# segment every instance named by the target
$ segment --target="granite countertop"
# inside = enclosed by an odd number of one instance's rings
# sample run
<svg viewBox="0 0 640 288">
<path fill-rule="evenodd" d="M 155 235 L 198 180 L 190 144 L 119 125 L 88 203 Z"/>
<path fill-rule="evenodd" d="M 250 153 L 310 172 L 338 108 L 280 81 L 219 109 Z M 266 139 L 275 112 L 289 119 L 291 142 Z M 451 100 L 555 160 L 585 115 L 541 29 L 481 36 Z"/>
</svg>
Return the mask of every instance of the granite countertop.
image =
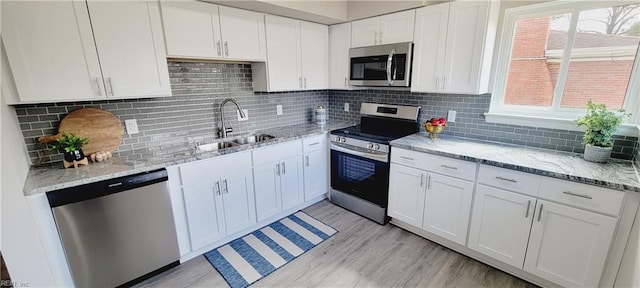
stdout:
<svg viewBox="0 0 640 288">
<path fill-rule="evenodd" d="M 640 181 L 635 168 L 631 161 L 616 160 L 612 159 L 607 163 L 595 163 L 586 161 L 582 158 L 582 154 L 572 153 L 490 142 L 486 142 L 449 136 L 442 136 L 435 140 L 430 139 L 426 133 L 417 133 L 392 141 L 391 145 L 395 147 L 471 161 L 550 177 L 588 184 L 606 187 L 618 190 L 627 190 L 640 192 Z"/>
<path fill-rule="evenodd" d="M 27 176 L 24 187 L 24 195 L 28 196 L 105 180 L 154 170 L 166 167 L 238 152 L 298 139 L 310 136 L 323 134 L 329 131 L 354 125 L 354 123 L 335 121 L 329 121 L 324 125 L 318 125 L 311 123 L 299 124 L 263 130 L 254 131 L 254 133 L 274 135 L 276 139 L 249 145 L 243 145 L 222 150 L 209 152 L 197 152 L 194 147 L 188 154 L 181 152 L 177 154 L 157 156 L 151 152 L 141 158 L 137 155 L 136 159 L 118 158 L 114 157 L 106 161 L 78 167 L 77 169 L 63 169 L 61 164 L 53 166 L 32 167 Z"/>
</svg>

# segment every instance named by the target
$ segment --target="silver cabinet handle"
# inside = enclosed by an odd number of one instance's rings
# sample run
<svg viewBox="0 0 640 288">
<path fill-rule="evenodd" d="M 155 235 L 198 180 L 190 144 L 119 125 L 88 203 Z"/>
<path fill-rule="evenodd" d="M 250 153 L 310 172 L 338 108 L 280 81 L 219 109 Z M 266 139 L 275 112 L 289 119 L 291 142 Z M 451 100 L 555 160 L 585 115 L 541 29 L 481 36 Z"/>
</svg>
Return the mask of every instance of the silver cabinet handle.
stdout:
<svg viewBox="0 0 640 288">
<path fill-rule="evenodd" d="M 348 79 L 346 76 L 344 79 L 344 87 L 348 87 Z"/>
<path fill-rule="evenodd" d="M 573 196 L 589 199 L 592 199 L 592 197 L 588 195 L 584 194 L 577 194 L 570 191 L 566 191 L 562 192 L 562 193 Z"/>
<path fill-rule="evenodd" d="M 458 168 L 453 166 L 444 165 L 440 165 L 441 167 L 454 170 L 458 170 Z"/>
<path fill-rule="evenodd" d="M 304 77 L 304 83 L 303 87 L 306 88 L 307 88 L 307 79 L 308 78 Z"/>
<path fill-rule="evenodd" d="M 217 54 L 218 56 L 222 56 L 221 45 L 220 41 L 217 41 Z"/>
<path fill-rule="evenodd" d="M 280 163 L 279 163 L 277 164 L 276 165 L 276 175 L 280 176 L 281 175 L 280 170 Z"/>
<path fill-rule="evenodd" d="M 496 176 L 495 178 L 499 180 L 508 181 L 508 182 L 517 183 L 518 181 L 514 179 L 505 178 L 500 176 Z"/>
<path fill-rule="evenodd" d="M 220 188 L 219 180 L 218 182 L 217 180 L 215 184 L 216 186 L 216 191 L 217 195 L 221 195 Z"/>
<path fill-rule="evenodd" d="M 424 178 L 424 174 L 421 174 L 420 181 L 420 186 L 418 187 L 423 187 L 424 183 L 424 179 L 422 178 Z"/>
<path fill-rule="evenodd" d="M 285 162 L 280 163 L 282 164 L 282 174 L 285 175 L 286 175 L 286 167 Z"/>
<path fill-rule="evenodd" d="M 382 44 L 383 31 L 380 31 L 379 35 L 379 39 L 378 43 L 381 44 Z"/>
<path fill-rule="evenodd" d="M 414 161 L 414 159 L 409 157 L 401 156 L 400 157 L 401 159 L 410 160 L 410 161 Z"/>
<path fill-rule="evenodd" d="M 378 36 L 378 32 L 376 31 L 374 31 L 374 44 L 378 44 L 377 41 Z"/>
<path fill-rule="evenodd" d="M 114 96 L 114 92 L 113 88 L 112 81 L 111 77 L 107 77 L 107 84 L 109 88 L 109 89 L 111 91 L 107 92 L 111 94 L 111 96 Z"/>
<path fill-rule="evenodd" d="M 223 182 L 224 186 L 225 194 L 228 194 L 229 193 L 227 179 L 224 179 Z"/>
<path fill-rule="evenodd" d="M 225 47 L 225 56 L 229 56 L 229 52 L 228 43 L 226 40 L 224 45 Z"/>
<path fill-rule="evenodd" d="M 541 218 L 541 216 L 543 208 L 543 204 L 541 204 L 539 210 L 538 218 L 537 221 L 540 222 Z"/>
<path fill-rule="evenodd" d="M 307 156 L 309 155 L 305 156 L 305 163 L 306 167 L 309 167 L 309 156 Z"/>
<path fill-rule="evenodd" d="M 99 77 L 95 77 L 94 81 L 96 86 L 98 96 L 102 96 L 101 90 L 100 88 L 100 84 Z"/>
<path fill-rule="evenodd" d="M 431 186 L 431 178 L 430 173 L 427 178 L 427 189 L 430 190 Z"/>
<path fill-rule="evenodd" d="M 525 218 L 528 218 L 529 213 L 530 209 L 531 200 L 528 200 L 527 209 L 526 208 Z"/>
<path fill-rule="evenodd" d="M 321 143 L 319 142 L 313 142 L 315 143 L 311 143 L 307 146 L 311 146 L 318 145 Z"/>
<path fill-rule="evenodd" d="M 302 79 L 302 77 L 299 77 L 299 87 L 302 88 L 303 88 Z"/>
</svg>

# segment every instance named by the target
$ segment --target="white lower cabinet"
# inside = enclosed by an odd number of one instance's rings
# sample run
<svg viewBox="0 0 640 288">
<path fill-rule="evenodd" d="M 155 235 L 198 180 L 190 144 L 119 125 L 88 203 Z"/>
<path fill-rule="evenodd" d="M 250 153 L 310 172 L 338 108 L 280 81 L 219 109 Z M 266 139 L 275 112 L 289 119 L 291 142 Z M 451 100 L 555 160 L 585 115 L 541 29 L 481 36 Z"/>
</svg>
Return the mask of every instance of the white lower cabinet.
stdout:
<svg viewBox="0 0 640 288">
<path fill-rule="evenodd" d="M 303 149 L 304 157 L 303 161 L 304 187 L 304 196 L 306 202 L 320 196 L 326 195 L 329 185 L 328 181 L 329 169 L 329 153 L 327 144 L 328 136 L 324 134 L 322 135 L 308 138 L 303 140 Z"/>
<path fill-rule="evenodd" d="M 424 212 L 424 218 L 422 222 L 422 228 L 427 231 L 454 242 L 461 245 L 465 245 L 472 199 L 473 195 L 473 183 L 470 181 L 458 179 L 434 173 L 429 173 L 427 183 L 427 191 L 425 199 Z"/>
<path fill-rule="evenodd" d="M 472 218 L 469 230 L 468 247 L 474 250 L 522 270 L 524 261 L 529 234 L 533 217 L 536 198 L 479 184 L 476 188 Z"/>
<path fill-rule="evenodd" d="M 418 169 L 392 163 L 390 169 L 389 195 L 388 210 L 388 216 L 400 220 L 417 227 L 422 227 L 424 208 L 425 195 L 424 180 L 426 172 Z"/>
<path fill-rule="evenodd" d="M 233 234 L 256 223 L 256 219 L 254 203 L 254 195 L 252 171 L 248 170 L 234 171 L 221 175 L 220 182 L 220 193 L 223 204 L 225 219 L 225 225 L 227 234 Z"/>
<path fill-rule="evenodd" d="M 222 206 L 222 199 L 216 195 L 217 192 L 215 186 L 211 183 L 203 183 L 192 185 L 182 187 L 184 198 L 191 245 L 193 250 L 203 247 L 220 239 L 226 236 L 223 207 Z"/>
<path fill-rule="evenodd" d="M 598 214 L 543 200 L 538 200 L 528 245 L 526 258 L 524 264 L 524 270 L 528 272 L 567 287 L 595 287 L 599 286 L 601 275 L 605 264 L 616 225 L 617 219 L 612 217 Z"/>
</svg>

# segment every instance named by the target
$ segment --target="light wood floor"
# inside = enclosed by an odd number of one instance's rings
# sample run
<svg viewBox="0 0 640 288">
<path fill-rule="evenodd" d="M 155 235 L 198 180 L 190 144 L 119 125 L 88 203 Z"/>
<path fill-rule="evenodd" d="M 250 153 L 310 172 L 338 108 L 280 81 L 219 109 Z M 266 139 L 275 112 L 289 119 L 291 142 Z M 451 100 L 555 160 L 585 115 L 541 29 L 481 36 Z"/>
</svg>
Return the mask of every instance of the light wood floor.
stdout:
<svg viewBox="0 0 640 288">
<path fill-rule="evenodd" d="M 330 203 L 323 201 L 304 210 L 310 215 L 337 229 L 338 233 L 332 237 L 268 276 L 255 283 L 253 287 L 355 287 L 396 287 L 400 286 L 415 287 L 537 287 L 532 284 L 441 246 L 390 224 L 382 226 Z M 162 274 L 141 283 L 138 287 L 229 287 L 224 279 L 202 255 Z"/>
</svg>

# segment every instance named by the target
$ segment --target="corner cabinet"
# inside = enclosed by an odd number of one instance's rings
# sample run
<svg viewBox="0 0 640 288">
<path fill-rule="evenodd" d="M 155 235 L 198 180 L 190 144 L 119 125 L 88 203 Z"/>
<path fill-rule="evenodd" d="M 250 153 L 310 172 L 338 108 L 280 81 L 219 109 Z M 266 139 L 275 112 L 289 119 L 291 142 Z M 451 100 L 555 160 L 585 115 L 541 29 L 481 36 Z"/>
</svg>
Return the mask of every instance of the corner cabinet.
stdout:
<svg viewBox="0 0 640 288">
<path fill-rule="evenodd" d="M 481 94 L 489 91 L 489 79 L 498 18 L 499 3 L 495 1 L 454 1 L 420 8 L 416 10 L 414 59 L 411 92 L 435 92 Z"/>
<path fill-rule="evenodd" d="M 409 10 L 361 20 L 352 22 L 351 43 L 351 47 L 359 47 L 413 41 L 414 37 L 414 30 L 415 10 Z"/>
<path fill-rule="evenodd" d="M 327 89 L 328 85 L 329 42 L 328 35 L 328 26 L 319 24 L 271 15 L 266 15 L 265 19 L 267 43 L 267 63 L 252 63 L 252 68 L 255 91 L 286 91 Z"/>
<path fill-rule="evenodd" d="M 343 89 L 349 89 L 350 87 L 348 83 L 350 70 L 349 67 L 350 65 L 349 52 L 351 40 L 351 23 L 340 24 L 329 26 L 329 88 L 338 90 Z"/>
<path fill-rule="evenodd" d="M 165 49 L 163 43 L 162 27 L 159 7 L 157 1 L 135 1 L 131 2 L 63 1 L 48 2 L 28 1 L 2 1 L 2 12 L 3 41 L 19 97 L 13 104 L 22 103 L 34 103 L 138 97 L 158 97 L 171 95 Z"/>
<path fill-rule="evenodd" d="M 161 1 L 164 31 L 168 57 L 181 58 L 265 61 L 266 57 L 266 45 L 264 19 L 264 14 L 212 4 L 193 1 Z"/>
</svg>

